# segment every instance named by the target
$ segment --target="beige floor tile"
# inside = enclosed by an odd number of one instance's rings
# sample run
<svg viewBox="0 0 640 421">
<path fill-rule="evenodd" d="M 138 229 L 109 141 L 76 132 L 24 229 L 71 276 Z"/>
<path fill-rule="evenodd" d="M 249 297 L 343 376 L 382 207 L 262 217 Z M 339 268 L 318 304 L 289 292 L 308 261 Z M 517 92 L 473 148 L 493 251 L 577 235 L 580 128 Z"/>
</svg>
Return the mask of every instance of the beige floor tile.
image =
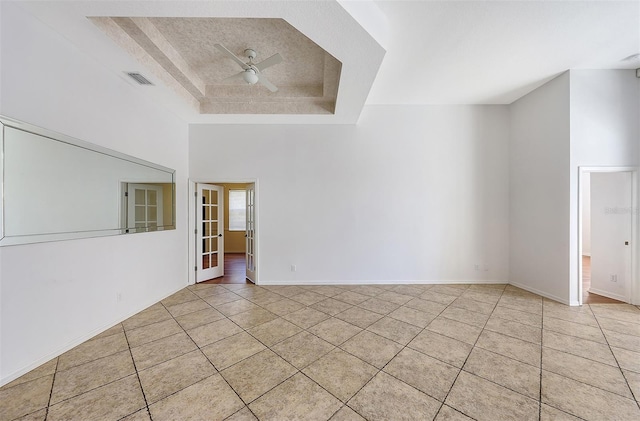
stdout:
<svg viewBox="0 0 640 421">
<path fill-rule="evenodd" d="M 209 323 L 215 321 L 225 318 L 225 316 L 220 313 L 216 310 L 212 308 L 208 308 L 203 310 L 202 310 L 176 317 L 176 320 L 184 330 L 189 330 Z"/>
<path fill-rule="evenodd" d="M 254 400 L 296 373 L 297 369 L 269 349 L 267 349 L 244 360 L 220 372 L 225 379 L 233 388 L 247 405 Z"/>
<path fill-rule="evenodd" d="M 259 306 L 246 299 L 238 300 L 215 306 L 213 307 L 218 311 L 228 317 L 241 313 L 248 311 L 253 311 L 261 309 Z"/>
<path fill-rule="evenodd" d="M 128 344 L 124 333 L 120 333 L 103 338 L 92 340 L 85 342 L 68 351 L 60 356 L 58 362 L 57 370 L 65 370 L 75 366 L 79 365 L 128 349 Z"/>
<path fill-rule="evenodd" d="M 344 321 L 334 318 L 330 318 L 314 326 L 308 330 L 311 333 L 336 346 L 341 344 L 361 331 L 362 329 Z"/>
<path fill-rule="evenodd" d="M 112 327 L 93 337 L 91 340 L 95 339 L 99 339 L 102 338 L 116 334 L 121 333 L 125 330 L 124 329 L 121 323 L 116 324 L 118 325 L 112 326 Z"/>
<path fill-rule="evenodd" d="M 601 328 L 586 325 L 549 317 L 543 320 L 544 329 L 559 333 L 606 344 L 606 341 L 600 329 Z"/>
<path fill-rule="evenodd" d="M 356 292 L 350 291 L 346 291 L 331 298 L 333 298 L 345 302 L 349 304 L 356 305 L 369 299 L 370 297 L 369 295 L 361 294 Z"/>
<path fill-rule="evenodd" d="M 519 361 L 536 367 L 540 367 L 541 361 L 541 347 L 537 344 L 532 343 L 491 331 L 484 330 L 478 339 L 476 346 L 481 348 Z"/>
<path fill-rule="evenodd" d="M 161 302 L 165 307 L 169 307 L 175 305 L 199 299 L 200 298 L 187 288 L 185 288 L 170 296 L 161 301 Z"/>
<path fill-rule="evenodd" d="M 249 409 L 249 408 L 245 406 L 240 410 L 235 413 L 229 417 L 224 419 L 226 420 L 224 421 L 256 421 L 257 419 Z"/>
<path fill-rule="evenodd" d="M 563 308 L 545 308 L 544 314 L 544 318 L 550 317 L 567 321 L 586 325 L 594 327 L 598 327 L 598 324 L 594 315 L 589 312 L 579 311 L 573 311 L 573 307 L 567 306 Z"/>
<path fill-rule="evenodd" d="M 97 421 L 118 420 L 145 407 L 145 403 L 138 379 L 136 375 L 132 375 L 125 378 L 95 389 L 83 394 L 51 406 L 49 410 L 47 420 L 52 421 L 62 420 L 66 421 L 70 420 Z"/>
<path fill-rule="evenodd" d="M 497 306 L 491 316 L 499 318 L 513 321 L 527 325 L 537 328 L 542 328 L 542 317 L 536 314 L 512 309 L 507 307 Z"/>
<path fill-rule="evenodd" d="M 273 346 L 272 350 L 298 369 L 302 369 L 334 349 L 335 346 L 314 335 L 307 332 L 303 331 Z"/>
<path fill-rule="evenodd" d="M 135 373 L 134 365 L 129 349 L 121 352 L 81 365 L 65 370 L 59 370 L 56 374 L 51 395 L 51 404 L 54 404 L 125 377 Z"/>
<path fill-rule="evenodd" d="M 537 344 L 541 344 L 542 333 L 541 329 L 513 321 L 503 319 L 491 316 L 490 318 L 485 326 L 485 330 L 489 330 L 495 332 Z"/>
<path fill-rule="evenodd" d="M 435 421 L 472 421 L 473 419 L 468 417 L 460 412 L 446 405 L 443 405 L 435 419 Z"/>
<path fill-rule="evenodd" d="M 216 371 L 200 350 L 196 350 L 139 372 L 139 377 L 148 403 L 151 404 L 204 379 L 216 373 Z"/>
<path fill-rule="evenodd" d="M 543 348 L 542 368 L 546 370 L 601 389 L 632 399 L 633 397 L 619 368 L 608 365 L 570 354 L 548 348 Z"/>
<path fill-rule="evenodd" d="M 366 421 L 365 419 L 352 409 L 345 405 L 331 417 L 329 421 Z"/>
<path fill-rule="evenodd" d="M 206 302 L 212 306 L 216 307 L 224 304 L 243 299 L 241 296 L 229 291 L 224 293 L 214 295 L 203 298 Z"/>
<path fill-rule="evenodd" d="M 242 328 L 247 329 L 258 326 L 264 323 L 277 319 L 279 316 L 271 312 L 261 308 L 257 309 L 251 310 L 245 312 L 239 313 L 229 317 L 230 321 L 231 320 Z"/>
<path fill-rule="evenodd" d="M 289 298 L 302 304 L 306 306 L 309 306 L 325 299 L 326 299 L 326 296 L 316 293 L 312 291 L 305 291 Z"/>
<path fill-rule="evenodd" d="M 635 399 L 640 402 L 640 373 L 638 373 L 626 370 L 623 370 L 623 374 L 633 394 Z"/>
<path fill-rule="evenodd" d="M 621 348 L 636 352 L 640 352 L 640 336 L 628 335 L 612 331 L 607 330 L 603 330 L 604 333 L 609 345 L 619 348 Z"/>
<path fill-rule="evenodd" d="M 204 347 L 201 350 L 205 355 L 214 365 L 220 371 L 237 363 L 240 361 L 266 349 L 264 345 L 246 332 L 241 332 Z"/>
<path fill-rule="evenodd" d="M 464 288 L 454 286 L 442 285 L 435 285 L 428 291 L 431 293 L 435 293 L 442 294 L 455 297 L 459 297 L 465 292 L 468 287 Z"/>
<path fill-rule="evenodd" d="M 355 357 L 341 350 L 337 349 L 319 359 L 304 369 L 303 372 L 305 374 L 335 396 L 344 402 L 348 400 L 365 384 L 375 375 L 378 370 L 374 367 Z"/>
<path fill-rule="evenodd" d="M 185 332 L 181 332 L 138 347 L 130 349 L 136 365 L 137 370 L 142 370 L 197 349 L 197 346 Z"/>
<path fill-rule="evenodd" d="M 249 330 L 248 332 L 257 339 L 266 345 L 271 346 L 300 332 L 302 329 L 290 322 L 281 318 L 279 318 L 263 324 Z"/>
<path fill-rule="evenodd" d="M 341 402 L 301 373 L 297 374 L 285 381 L 253 402 L 249 406 L 252 412 L 261 420 L 297 420 L 306 419 L 327 420 L 342 406 Z"/>
<path fill-rule="evenodd" d="M 337 318 L 364 329 L 379 320 L 384 316 L 377 313 L 363 308 L 357 307 L 352 307 L 334 316 Z"/>
<path fill-rule="evenodd" d="M 495 292 L 490 292 L 491 290 L 482 291 L 478 290 L 479 291 L 469 289 L 462 294 L 461 298 L 467 298 L 472 300 L 489 304 L 495 306 L 499 300 L 502 295 L 502 290 L 495 290 Z"/>
<path fill-rule="evenodd" d="M 440 402 L 383 372 L 380 372 L 349 401 L 349 405 L 368 420 L 372 421 L 400 420 L 433 419 L 440 408 Z"/>
<path fill-rule="evenodd" d="M 367 331 L 363 331 L 353 337 L 341 345 L 340 348 L 376 367 L 380 369 L 386 365 L 404 346 L 378 335 Z"/>
<path fill-rule="evenodd" d="M 20 383 L 11 387 L 6 386 L 0 389 L 0 420 L 11 420 L 37 411 L 44 408 L 48 405 L 54 375 L 50 374 L 36 379 Z"/>
<path fill-rule="evenodd" d="M 204 301 L 200 299 L 195 300 L 166 307 L 171 314 L 174 318 L 183 315 L 197 311 L 210 308 L 212 307 Z"/>
<path fill-rule="evenodd" d="M 632 306 L 622 304 L 618 304 L 610 306 L 593 304 L 595 305 L 589 305 L 593 312 L 599 319 L 602 318 L 612 319 L 625 322 L 640 324 L 640 310 Z"/>
<path fill-rule="evenodd" d="M 580 421 L 581 419 L 552 407 L 546 404 L 542 404 L 541 407 L 540 421 Z"/>
<path fill-rule="evenodd" d="M 384 301 L 390 302 L 399 305 L 397 306 L 403 305 L 412 300 L 417 295 L 420 295 L 421 291 L 418 289 L 416 289 L 417 294 L 416 295 L 404 294 L 398 291 L 397 287 L 392 291 L 386 291 L 376 296 L 377 299 Z M 412 288 L 409 286 L 403 286 L 407 288 Z"/>
<path fill-rule="evenodd" d="M 504 356 L 475 347 L 472 351 L 464 366 L 464 370 L 475 375 L 491 381 L 507 388 L 539 401 L 540 387 L 540 368 L 532 366 Z"/>
<path fill-rule="evenodd" d="M 471 299 L 466 297 L 462 296 L 453 301 L 450 306 L 452 307 L 461 308 L 477 313 L 481 313 L 486 315 L 490 315 L 493 311 L 496 303 L 488 303 Z"/>
<path fill-rule="evenodd" d="M 311 308 L 307 307 L 302 309 L 288 314 L 282 317 L 287 320 L 304 329 L 311 327 L 330 317 L 329 315 L 318 310 Z"/>
<path fill-rule="evenodd" d="M 396 285 L 391 291 L 402 295 L 411 299 L 416 296 L 420 295 L 433 287 L 430 285 Z M 406 299 L 404 302 L 398 302 L 399 304 L 403 304 L 410 300 Z"/>
<path fill-rule="evenodd" d="M 161 303 L 156 303 L 126 320 L 122 324 L 125 330 L 135 329 L 136 328 L 166 320 L 171 319 L 171 315 Z"/>
<path fill-rule="evenodd" d="M 357 305 L 361 308 L 377 313 L 381 315 L 385 315 L 397 309 L 401 305 L 392 302 L 373 297 Z M 388 292 L 386 293 L 392 294 L 392 292 Z"/>
<path fill-rule="evenodd" d="M 0 388 L 0 390 L 11 387 L 49 375 L 54 374 L 56 370 L 58 363 L 58 358 L 56 357 L 49 361 L 32 370 L 18 378 Z"/>
<path fill-rule="evenodd" d="M 367 330 L 392 340 L 401 344 L 401 345 L 405 345 L 411 341 L 422 329 L 408 323 L 388 317 L 384 317 L 367 328 Z"/>
<path fill-rule="evenodd" d="M 265 289 L 278 294 L 284 297 L 290 297 L 298 294 L 304 291 L 301 287 L 292 285 L 285 286 L 281 285 L 276 285 L 274 286 L 269 286 L 265 287 Z"/>
<path fill-rule="evenodd" d="M 625 370 L 633 371 L 640 374 L 640 353 L 627 350 L 626 349 L 618 348 L 612 346 L 611 349 L 620 367 Z"/>
<path fill-rule="evenodd" d="M 236 334 L 242 332 L 242 329 L 228 319 L 222 319 L 187 331 L 187 333 L 196 344 L 201 348 L 207 345 Z"/>
<path fill-rule="evenodd" d="M 522 296 L 519 294 L 514 295 L 510 295 L 505 293 L 498 302 L 498 306 L 502 306 L 515 309 L 521 311 L 529 312 L 535 314 L 542 315 L 543 303 L 541 297 L 537 296 L 532 298 L 529 296 Z"/>
<path fill-rule="evenodd" d="M 143 409 L 138 411 L 126 417 L 121 419 L 120 421 L 151 421 L 151 419 L 148 411 L 146 407 Z"/>
<path fill-rule="evenodd" d="M 389 317 L 408 323 L 421 328 L 425 328 L 437 315 L 432 313 L 429 313 L 419 310 L 404 306 L 402 306 L 389 314 Z"/>
<path fill-rule="evenodd" d="M 473 345 L 476 341 L 482 330 L 481 327 L 471 325 L 446 318 L 441 315 L 436 318 L 428 325 L 426 329 L 461 341 Z"/>
<path fill-rule="evenodd" d="M 618 366 L 608 345 L 555 332 L 544 329 L 543 332 L 543 345 L 546 347 L 572 354 L 613 366 Z"/>
<path fill-rule="evenodd" d="M 489 315 L 484 314 L 472 311 L 463 308 L 450 306 L 442 312 L 439 316 L 452 320 L 483 328 L 487 321 L 489 317 Z"/>
<path fill-rule="evenodd" d="M 253 297 L 248 298 L 251 302 L 262 307 L 265 305 L 281 300 L 283 296 L 265 291 L 261 294 Z"/>
<path fill-rule="evenodd" d="M 342 286 L 324 285 L 320 285 L 316 286 L 312 286 L 310 289 L 314 292 L 324 295 L 327 297 L 332 297 L 341 293 L 345 291 L 344 287 Z"/>
<path fill-rule="evenodd" d="M 437 285 L 431 289 L 420 295 L 418 298 L 425 300 L 435 302 L 447 306 L 451 304 L 457 297 L 457 296 L 446 294 L 439 293 L 435 289 Z"/>
<path fill-rule="evenodd" d="M 529 398 L 477 376 L 462 371 L 458 377 L 445 402 L 448 405 L 479 421 L 514 420 L 524 421 L 529 420 L 538 420 L 539 410 L 539 403 L 535 400 Z"/>
<path fill-rule="evenodd" d="M 358 285 L 356 286 L 350 286 L 351 291 L 355 292 L 359 294 L 366 295 L 372 297 L 374 297 L 388 290 L 382 286 L 366 285 Z"/>
<path fill-rule="evenodd" d="M 640 324 L 631 322 L 613 319 L 602 317 L 598 317 L 598 321 L 600 325 L 603 329 L 624 334 L 634 336 L 640 336 Z"/>
<path fill-rule="evenodd" d="M 189 287 L 192 292 L 201 298 L 203 298 L 228 292 L 228 290 L 223 287 L 219 285 L 211 284 L 197 284 Z"/>
<path fill-rule="evenodd" d="M 154 421 L 197 420 L 223 420 L 243 408 L 244 404 L 236 394 L 220 375 L 216 374 L 184 389 L 154 404 L 149 407 L 151 415 Z"/>
<path fill-rule="evenodd" d="M 332 316 L 333 316 L 352 307 L 352 305 L 332 298 L 328 298 L 324 300 L 314 304 L 310 307 L 323 312 Z"/>
<path fill-rule="evenodd" d="M 447 337 L 431 331 L 426 330 L 421 333 L 407 345 L 408 347 L 450 364 L 459 368 L 462 367 L 473 347 L 472 345 Z"/>
<path fill-rule="evenodd" d="M 447 309 L 447 304 L 444 304 L 419 298 L 415 298 L 405 304 L 405 306 L 411 308 L 422 311 L 428 313 L 432 313 L 436 315 L 442 312 L 446 307 Z"/>
<path fill-rule="evenodd" d="M 46 421 L 47 410 L 46 408 L 29 414 L 19 418 L 15 419 L 15 421 Z"/>
<path fill-rule="evenodd" d="M 282 316 L 301 309 L 305 307 L 304 305 L 298 302 L 292 300 L 288 298 L 283 298 L 279 300 L 265 305 L 263 307 L 277 315 Z"/>
<path fill-rule="evenodd" d="M 183 330 L 177 322 L 173 319 L 163 321 L 138 328 L 130 330 L 126 332 L 127 339 L 130 347 L 135 347 L 169 336 L 182 332 Z"/>
<path fill-rule="evenodd" d="M 422 353 L 406 347 L 382 370 L 429 395 L 441 401 L 443 401 L 450 389 L 460 369 Z"/>
<path fill-rule="evenodd" d="M 542 402 L 584 419 L 595 420 L 607 420 L 612 419 L 611 415 L 616 413 L 616 419 L 625 420 L 640 419 L 640 410 L 634 401 L 589 385 L 543 370 L 542 377 Z"/>
</svg>

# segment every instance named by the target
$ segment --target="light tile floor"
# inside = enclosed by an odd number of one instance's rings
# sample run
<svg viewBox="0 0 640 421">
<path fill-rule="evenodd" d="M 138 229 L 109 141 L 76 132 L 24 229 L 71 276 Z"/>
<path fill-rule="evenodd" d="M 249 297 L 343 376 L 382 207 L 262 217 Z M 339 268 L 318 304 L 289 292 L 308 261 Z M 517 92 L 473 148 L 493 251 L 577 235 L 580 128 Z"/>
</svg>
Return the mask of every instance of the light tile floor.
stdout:
<svg viewBox="0 0 640 421">
<path fill-rule="evenodd" d="M 261 287 L 241 285 L 191 285 L 0 389 L 0 420 L 256 420 L 492 420 L 640 420 L 640 309 L 635 306 L 602 304 L 571 308 L 507 285 L 288 286 Z"/>
</svg>

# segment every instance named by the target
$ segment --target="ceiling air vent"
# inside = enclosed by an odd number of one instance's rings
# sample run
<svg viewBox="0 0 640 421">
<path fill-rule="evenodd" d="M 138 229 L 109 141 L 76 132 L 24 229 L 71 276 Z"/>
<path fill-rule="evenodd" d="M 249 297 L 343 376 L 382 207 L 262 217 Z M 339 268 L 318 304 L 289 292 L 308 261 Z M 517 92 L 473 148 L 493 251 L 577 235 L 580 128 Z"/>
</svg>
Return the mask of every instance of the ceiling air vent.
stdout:
<svg viewBox="0 0 640 421">
<path fill-rule="evenodd" d="M 136 72 L 126 72 L 126 74 L 137 82 L 138 84 L 143 85 L 153 85 L 153 83 L 146 78 L 141 74 Z"/>
</svg>

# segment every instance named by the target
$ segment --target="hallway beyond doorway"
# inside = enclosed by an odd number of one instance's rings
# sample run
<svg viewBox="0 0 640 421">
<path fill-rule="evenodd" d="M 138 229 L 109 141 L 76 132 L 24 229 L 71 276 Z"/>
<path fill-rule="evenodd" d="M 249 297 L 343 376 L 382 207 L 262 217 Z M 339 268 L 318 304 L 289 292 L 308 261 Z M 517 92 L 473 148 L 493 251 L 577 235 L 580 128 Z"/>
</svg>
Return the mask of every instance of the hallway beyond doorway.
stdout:
<svg viewBox="0 0 640 421">
<path fill-rule="evenodd" d="M 224 276 L 200 282 L 199 284 L 252 284 L 246 277 L 246 268 L 245 253 L 225 253 L 224 258 Z"/>
</svg>

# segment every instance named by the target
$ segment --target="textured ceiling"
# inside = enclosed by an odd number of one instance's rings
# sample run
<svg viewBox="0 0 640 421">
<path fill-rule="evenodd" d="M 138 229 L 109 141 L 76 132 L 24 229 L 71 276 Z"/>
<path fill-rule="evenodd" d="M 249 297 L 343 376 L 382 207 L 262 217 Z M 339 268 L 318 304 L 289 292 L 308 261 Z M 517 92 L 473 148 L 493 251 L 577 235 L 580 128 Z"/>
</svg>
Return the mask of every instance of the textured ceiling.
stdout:
<svg viewBox="0 0 640 421">
<path fill-rule="evenodd" d="M 92 17 L 92 21 L 105 32 L 125 50 L 130 52 L 157 77 L 161 79 L 202 114 L 334 114 L 341 68 L 342 64 L 319 46 L 284 20 L 276 18 L 203 18 L 169 17 Z M 245 62 L 244 50 L 250 48 L 257 52 L 256 63 L 278 53 L 284 58 L 283 62 L 263 70 L 263 75 L 279 88 L 277 92 L 271 92 L 262 84 L 248 85 L 241 79 L 226 79 L 242 71 L 239 65 L 216 48 L 214 44 L 222 44 Z"/>
</svg>

